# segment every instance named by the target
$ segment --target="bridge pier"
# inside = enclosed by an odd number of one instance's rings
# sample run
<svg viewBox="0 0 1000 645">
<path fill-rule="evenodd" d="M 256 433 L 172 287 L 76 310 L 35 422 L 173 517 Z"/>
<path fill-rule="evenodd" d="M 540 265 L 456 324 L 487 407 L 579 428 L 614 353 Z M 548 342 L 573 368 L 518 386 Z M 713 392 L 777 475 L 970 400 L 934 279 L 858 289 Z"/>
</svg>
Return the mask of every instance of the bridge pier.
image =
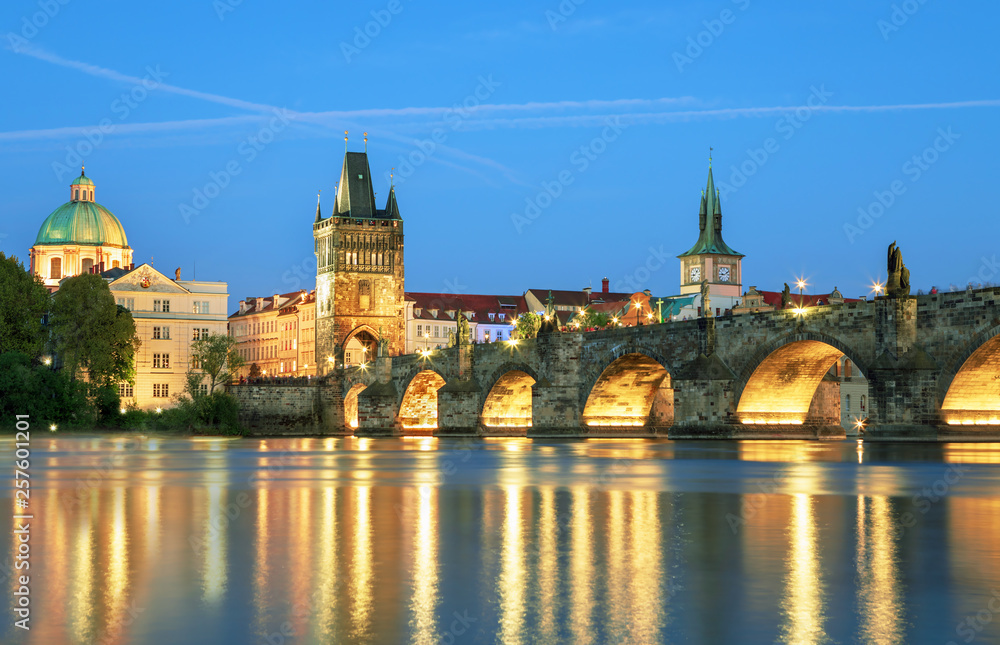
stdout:
<svg viewBox="0 0 1000 645">
<path fill-rule="evenodd" d="M 437 390 L 438 411 L 436 436 L 473 435 L 480 434 L 479 427 L 479 403 L 481 396 L 481 389 L 475 381 L 455 378 Z"/>
</svg>

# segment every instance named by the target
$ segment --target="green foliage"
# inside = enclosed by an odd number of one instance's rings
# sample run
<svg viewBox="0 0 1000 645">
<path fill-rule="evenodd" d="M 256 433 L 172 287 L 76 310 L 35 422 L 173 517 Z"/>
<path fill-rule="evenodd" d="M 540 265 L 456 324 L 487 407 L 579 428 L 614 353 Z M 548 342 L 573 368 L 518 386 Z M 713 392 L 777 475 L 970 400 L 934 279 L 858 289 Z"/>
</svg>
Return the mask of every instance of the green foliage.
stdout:
<svg viewBox="0 0 1000 645">
<path fill-rule="evenodd" d="M 191 349 L 192 358 L 199 364 L 201 370 L 209 377 L 209 394 L 214 393 L 217 385 L 229 381 L 239 368 L 246 363 L 239 355 L 236 348 L 237 342 L 235 338 L 224 334 L 211 334 L 206 338 L 197 340 L 192 342 Z"/>
<path fill-rule="evenodd" d="M 585 310 L 581 312 L 578 312 L 572 320 L 572 329 L 577 330 L 576 324 L 579 323 L 579 330 L 587 330 L 602 329 L 611 324 L 611 318 L 607 313 L 601 312 L 594 312 L 589 310 Z"/>
<path fill-rule="evenodd" d="M 542 319 L 539 315 L 533 312 L 527 312 L 520 315 L 516 320 L 515 331 L 517 339 L 526 339 L 535 338 L 541 325 Z"/>
<path fill-rule="evenodd" d="M 94 424 L 96 416 L 86 397 L 86 385 L 74 382 L 63 372 L 54 370 L 33 360 L 26 354 L 19 352 L 8 352 L 0 355 L 0 418 L 11 419 L 18 414 L 29 414 L 33 425 L 69 423 L 83 425 Z"/>
<path fill-rule="evenodd" d="M 73 380 L 81 370 L 88 371 L 91 382 L 110 386 L 122 381 L 134 382 L 135 355 L 139 345 L 132 316 L 129 311 L 117 305 L 104 279 L 95 274 L 83 274 L 66 280 L 53 298 L 51 325 L 54 346 Z"/>
<path fill-rule="evenodd" d="M 262 374 L 260 366 L 255 362 L 250 365 L 249 372 L 249 378 L 253 379 L 261 377 Z"/>
<path fill-rule="evenodd" d="M 45 341 L 45 331 L 41 322 L 50 305 L 49 293 L 39 278 L 25 270 L 16 257 L 7 257 L 0 251 L 0 354 L 13 351 L 21 352 L 31 357 L 37 357 L 43 352 Z"/>
</svg>

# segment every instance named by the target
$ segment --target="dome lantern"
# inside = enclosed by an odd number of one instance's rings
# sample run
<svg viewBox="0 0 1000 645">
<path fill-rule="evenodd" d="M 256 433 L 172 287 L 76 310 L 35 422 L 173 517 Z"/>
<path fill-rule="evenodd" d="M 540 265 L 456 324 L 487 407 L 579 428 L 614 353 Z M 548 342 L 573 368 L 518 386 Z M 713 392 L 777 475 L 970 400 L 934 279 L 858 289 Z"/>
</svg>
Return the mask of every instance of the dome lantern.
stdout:
<svg viewBox="0 0 1000 645">
<path fill-rule="evenodd" d="M 71 185 L 71 201 L 95 202 L 95 198 L 94 193 L 95 185 L 92 180 L 85 175 L 85 167 L 81 165 L 81 173 Z"/>
</svg>

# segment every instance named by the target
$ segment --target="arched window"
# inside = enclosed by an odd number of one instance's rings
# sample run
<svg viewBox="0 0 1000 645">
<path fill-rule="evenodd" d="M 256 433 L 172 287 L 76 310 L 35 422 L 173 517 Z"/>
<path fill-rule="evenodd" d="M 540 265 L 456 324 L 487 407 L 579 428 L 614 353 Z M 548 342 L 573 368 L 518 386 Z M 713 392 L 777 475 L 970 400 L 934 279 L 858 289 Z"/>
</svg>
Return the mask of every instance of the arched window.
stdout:
<svg viewBox="0 0 1000 645">
<path fill-rule="evenodd" d="M 74 192 L 74 200 L 78 201 L 80 197 L 80 191 L 79 189 L 75 189 Z"/>
<path fill-rule="evenodd" d="M 87 258 L 82 260 L 81 265 L 81 273 L 85 274 L 89 273 L 94 264 L 94 259 Z"/>
<path fill-rule="evenodd" d="M 120 264 L 119 261 L 115 260 L 113 263 L 112 268 L 119 268 Z"/>
<path fill-rule="evenodd" d="M 50 270 L 49 277 L 52 279 L 61 279 L 62 275 L 61 262 L 61 258 L 57 257 L 53 257 L 50 261 Z"/>
<path fill-rule="evenodd" d="M 846 409 L 849 413 L 851 409 L 851 399 L 850 394 L 846 394 L 845 398 Z"/>
</svg>

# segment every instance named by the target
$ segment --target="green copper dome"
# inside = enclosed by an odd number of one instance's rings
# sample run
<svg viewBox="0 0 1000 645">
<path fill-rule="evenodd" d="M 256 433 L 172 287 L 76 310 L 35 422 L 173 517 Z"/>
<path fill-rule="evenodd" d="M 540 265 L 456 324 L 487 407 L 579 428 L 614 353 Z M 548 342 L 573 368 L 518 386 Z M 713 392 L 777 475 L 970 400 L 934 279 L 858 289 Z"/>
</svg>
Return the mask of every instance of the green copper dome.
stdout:
<svg viewBox="0 0 1000 645">
<path fill-rule="evenodd" d="M 85 245 L 106 245 L 128 247 L 126 235 L 120 222 L 109 210 L 97 203 L 88 201 L 72 201 L 62 205 L 45 219 L 36 238 L 35 245 L 51 244 L 56 245 L 78 244 Z"/>
<path fill-rule="evenodd" d="M 83 171 L 81 171 L 81 175 L 75 179 L 71 185 L 74 186 L 80 185 L 87 186 L 94 186 L 93 182 L 90 178 L 86 177 Z"/>
</svg>

